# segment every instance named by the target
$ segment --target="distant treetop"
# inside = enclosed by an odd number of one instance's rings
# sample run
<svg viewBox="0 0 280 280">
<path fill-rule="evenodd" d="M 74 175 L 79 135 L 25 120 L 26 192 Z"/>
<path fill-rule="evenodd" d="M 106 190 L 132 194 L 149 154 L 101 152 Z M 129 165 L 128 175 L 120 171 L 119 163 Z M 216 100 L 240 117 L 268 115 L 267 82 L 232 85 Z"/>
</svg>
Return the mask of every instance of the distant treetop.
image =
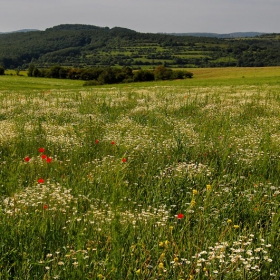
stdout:
<svg viewBox="0 0 280 280">
<path fill-rule="evenodd" d="M 53 26 L 55 27 L 47 28 L 46 31 L 56 30 L 54 31 L 63 30 L 93 30 L 106 29 L 110 29 L 107 27 L 100 27 L 92 25 L 80 24 L 60 24 L 62 25 Z"/>
</svg>

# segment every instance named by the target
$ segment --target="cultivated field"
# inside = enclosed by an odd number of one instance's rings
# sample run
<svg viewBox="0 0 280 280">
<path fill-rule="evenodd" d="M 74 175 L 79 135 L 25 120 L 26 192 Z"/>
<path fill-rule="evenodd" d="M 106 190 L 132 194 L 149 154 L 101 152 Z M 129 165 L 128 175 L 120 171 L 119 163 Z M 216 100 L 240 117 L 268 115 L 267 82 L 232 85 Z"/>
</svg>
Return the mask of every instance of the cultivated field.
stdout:
<svg viewBox="0 0 280 280">
<path fill-rule="evenodd" d="M 280 279 L 280 211 L 280 68 L 265 68 L 245 69 L 231 68 L 227 69 L 194 69 L 194 78 L 182 81 L 141 83 L 88 88 L 82 87 L 83 81 L 58 80 L 0 75 L 0 279 L 121 279 L 228 279 Z"/>
</svg>

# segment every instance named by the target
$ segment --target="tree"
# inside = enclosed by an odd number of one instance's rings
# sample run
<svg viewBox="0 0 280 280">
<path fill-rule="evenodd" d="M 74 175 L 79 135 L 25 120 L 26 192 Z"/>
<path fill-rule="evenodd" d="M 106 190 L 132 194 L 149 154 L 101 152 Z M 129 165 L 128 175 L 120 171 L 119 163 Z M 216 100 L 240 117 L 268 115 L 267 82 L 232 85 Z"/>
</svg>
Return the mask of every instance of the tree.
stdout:
<svg viewBox="0 0 280 280">
<path fill-rule="evenodd" d="M 149 81 L 153 81 L 155 79 L 154 74 L 152 71 L 146 70 L 139 70 L 134 73 L 133 80 L 136 82 Z"/>
<path fill-rule="evenodd" d="M 29 64 L 28 73 L 27 73 L 29 77 L 32 77 L 33 76 L 33 72 L 35 68 L 35 65 L 33 64 Z"/>
<path fill-rule="evenodd" d="M 1 65 L 0 67 L 0 75 L 4 75 L 5 74 L 5 70 Z"/>
<path fill-rule="evenodd" d="M 155 79 L 156 80 L 168 80 L 172 78 L 172 69 L 167 68 L 161 65 L 160 65 L 156 67 L 154 71 Z"/>
</svg>

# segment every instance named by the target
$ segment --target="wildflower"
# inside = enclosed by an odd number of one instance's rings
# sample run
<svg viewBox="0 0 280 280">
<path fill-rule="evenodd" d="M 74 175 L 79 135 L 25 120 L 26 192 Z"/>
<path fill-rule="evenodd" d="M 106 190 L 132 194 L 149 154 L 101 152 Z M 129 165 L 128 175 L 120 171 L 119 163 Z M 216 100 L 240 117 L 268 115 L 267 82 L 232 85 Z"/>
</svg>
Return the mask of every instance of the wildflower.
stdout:
<svg viewBox="0 0 280 280">
<path fill-rule="evenodd" d="M 37 150 L 41 153 L 44 153 L 45 151 L 45 149 L 44 148 L 40 148 Z"/>
<path fill-rule="evenodd" d="M 141 270 L 139 269 L 137 270 L 136 271 L 136 275 L 140 275 L 141 274 Z"/>
<path fill-rule="evenodd" d="M 46 209 L 44 210 L 48 209 L 48 205 L 44 204 L 46 205 L 43 205 L 43 209 Z"/>
<path fill-rule="evenodd" d="M 43 184 L 44 183 L 44 179 L 40 178 L 39 178 L 37 182 L 40 184 Z"/>
<path fill-rule="evenodd" d="M 158 266 L 159 269 L 164 269 L 164 265 L 161 261 Z"/>
<path fill-rule="evenodd" d="M 180 212 L 177 216 L 178 219 L 183 219 L 184 217 L 185 216 L 181 213 Z"/>
<path fill-rule="evenodd" d="M 98 274 L 97 278 L 98 276 L 98 279 L 103 279 L 105 277 L 101 274 Z"/>
<path fill-rule="evenodd" d="M 228 224 L 231 224 L 232 222 L 231 218 L 230 220 L 229 218 L 227 221 Z"/>
<path fill-rule="evenodd" d="M 115 142 L 113 141 L 112 140 L 111 145 L 115 145 Z"/>
<path fill-rule="evenodd" d="M 240 228 L 239 227 L 239 225 L 234 225 L 233 227 L 236 229 Z"/>
<path fill-rule="evenodd" d="M 24 158 L 25 163 L 26 162 L 29 162 L 30 160 L 30 158 L 28 156 Z"/>
<path fill-rule="evenodd" d="M 42 154 L 41 157 L 43 160 L 47 158 L 48 157 L 44 154 Z"/>
<path fill-rule="evenodd" d="M 58 264 L 60 266 L 64 265 L 64 262 L 63 261 L 59 261 Z"/>
<path fill-rule="evenodd" d="M 193 189 L 192 193 L 193 191 L 193 195 L 197 195 L 198 193 L 199 192 L 195 189 Z"/>
<path fill-rule="evenodd" d="M 99 140 L 97 138 L 95 141 L 95 144 L 98 144 L 99 142 Z"/>
<path fill-rule="evenodd" d="M 159 246 L 162 247 L 164 247 L 164 243 L 163 242 L 159 242 Z"/>
<path fill-rule="evenodd" d="M 209 185 L 206 185 L 206 189 L 207 191 L 211 191 L 212 188 L 211 185 L 207 184 Z"/>
<path fill-rule="evenodd" d="M 193 198 L 190 203 L 190 206 L 193 207 L 195 206 L 196 202 Z"/>
<path fill-rule="evenodd" d="M 52 162 L 52 158 L 48 157 L 47 156 L 46 162 L 48 163 Z"/>
<path fill-rule="evenodd" d="M 124 158 L 122 160 L 123 163 L 127 162 L 127 160 L 128 159 Z"/>
</svg>

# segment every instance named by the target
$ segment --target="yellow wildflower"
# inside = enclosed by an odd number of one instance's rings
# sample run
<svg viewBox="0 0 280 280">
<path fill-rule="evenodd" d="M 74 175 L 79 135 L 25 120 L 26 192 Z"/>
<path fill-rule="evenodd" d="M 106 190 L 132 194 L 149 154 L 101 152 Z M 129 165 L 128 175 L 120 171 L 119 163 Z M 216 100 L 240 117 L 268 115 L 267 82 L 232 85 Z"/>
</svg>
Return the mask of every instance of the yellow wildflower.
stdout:
<svg viewBox="0 0 280 280">
<path fill-rule="evenodd" d="M 164 265 L 161 261 L 158 266 L 159 269 L 164 269 Z"/>
<path fill-rule="evenodd" d="M 193 198 L 190 203 L 190 206 L 193 207 L 195 206 L 196 202 Z"/>
</svg>

